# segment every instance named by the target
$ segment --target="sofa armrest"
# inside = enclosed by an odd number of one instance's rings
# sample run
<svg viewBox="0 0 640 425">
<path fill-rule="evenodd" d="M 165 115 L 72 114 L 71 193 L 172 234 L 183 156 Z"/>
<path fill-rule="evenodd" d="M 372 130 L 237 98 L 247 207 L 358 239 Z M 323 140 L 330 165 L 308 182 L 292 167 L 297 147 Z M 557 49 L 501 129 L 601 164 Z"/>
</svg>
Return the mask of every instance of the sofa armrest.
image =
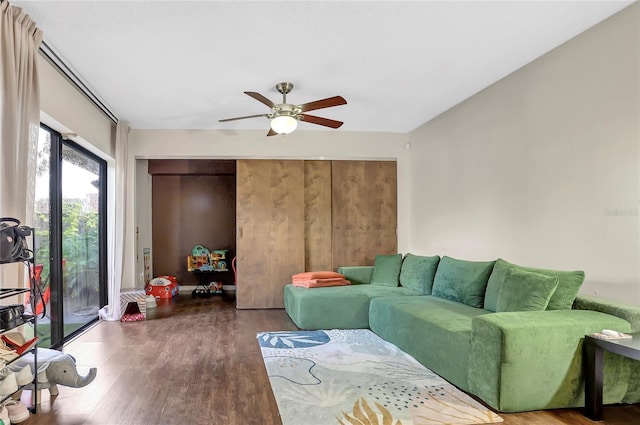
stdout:
<svg viewBox="0 0 640 425">
<path fill-rule="evenodd" d="M 470 391 L 499 411 L 510 412 L 553 408 L 562 407 L 577 407 L 584 405 L 582 362 L 582 346 L 584 335 L 608 328 L 628 332 L 631 324 L 621 318 L 596 311 L 580 310 L 554 310 L 550 311 L 507 312 L 476 316 L 472 321 L 469 381 Z M 617 403 L 623 398 L 628 386 L 629 364 L 607 358 L 605 376 L 606 388 L 605 403 Z"/>
<path fill-rule="evenodd" d="M 640 308 L 635 307 L 618 302 L 590 296 L 578 295 L 575 300 L 573 305 L 573 309 L 580 310 L 590 310 L 602 312 L 622 318 L 631 324 L 631 331 L 634 332 L 640 331 Z"/>
<path fill-rule="evenodd" d="M 344 275 L 347 280 L 351 281 L 352 284 L 369 284 L 372 276 L 374 267 L 372 266 L 344 266 L 338 268 L 337 272 Z"/>
</svg>

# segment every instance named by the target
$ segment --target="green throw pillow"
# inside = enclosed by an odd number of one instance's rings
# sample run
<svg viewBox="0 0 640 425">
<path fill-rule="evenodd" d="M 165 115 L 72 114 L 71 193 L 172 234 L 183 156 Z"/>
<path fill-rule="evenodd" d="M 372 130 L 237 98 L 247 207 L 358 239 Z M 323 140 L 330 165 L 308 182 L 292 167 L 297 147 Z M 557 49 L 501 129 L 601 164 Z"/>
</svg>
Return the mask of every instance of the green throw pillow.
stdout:
<svg viewBox="0 0 640 425">
<path fill-rule="evenodd" d="M 400 285 L 409 289 L 414 290 L 426 295 L 431 295 L 434 278 L 440 258 L 439 256 L 418 256 L 409 253 L 405 255 L 402 264 L 400 276 Z"/>
<path fill-rule="evenodd" d="M 494 261 L 479 262 L 475 261 L 466 261 L 444 256 L 440 261 L 434 280 L 432 295 L 443 298 L 463 303 L 472 307 L 482 308 L 484 303 L 485 291 L 489 277 L 494 267 Z"/>
<path fill-rule="evenodd" d="M 556 290 L 559 281 L 558 277 L 545 275 L 526 271 L 515 268 L 511 268 L 505 272 L 505 277 L 498 295 L 496 312 L 523 311 L 542 311 L 546 309 L 550 299 Z"/>
<path fill-rule="evenodd" d="M 374 285 L 397 287 L 399 283 L 399 278 L 402 262 L 402 254 L 397 254 L 395 255 L 377 255 L 374 262 L 374 268 L 370 283 Z"/>
<path fill-rule="evenodd" d="M 488 283 L 485 298 L 485 309 L 492 311 L 496 311 L 497 297 L 504 279 L 504 275 L 509 268 L 516 268 L 520 270 L 532 272 L 559 278 L 558 287 L 552 296 L 546 309 L 549 310 L 562 310 L 571 309 L 574 301 L 583 282 L 585 276 L 583 271 L 562 271 L 525 267 L 513 264 L 501 259 L 498 259 Z"/>
</svg>

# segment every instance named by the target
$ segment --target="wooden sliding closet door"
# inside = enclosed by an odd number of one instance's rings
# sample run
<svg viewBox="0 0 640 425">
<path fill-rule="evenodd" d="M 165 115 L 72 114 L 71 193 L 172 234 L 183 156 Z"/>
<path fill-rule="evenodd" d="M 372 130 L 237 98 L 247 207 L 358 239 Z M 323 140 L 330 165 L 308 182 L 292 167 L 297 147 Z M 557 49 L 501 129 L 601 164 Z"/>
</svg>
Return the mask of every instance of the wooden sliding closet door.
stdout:
<svg viewBox="0 0 640 425">
<path fill-rule="evenodd" d="M 237 252 L 237 277 L 236 300 L 238 308 L 284 308 L 284 285 L 290 282 L 293 274 L 303 271 L 305 267 L 304 222 L 304 162 L 289 160 L 237 160 L 236 222 L 238 227 L 236 248 Z"/>
<path fill-rule="evenodd" d="M 310 160 L 305 162 L 305 189 L 304 193 L 305 201 L 305 232 L 304 236 L 305 250 L 305 271 L 333 270 L 332 255 L 332 198 L 331 175 L 331 161 Z"/>
<path fill-rule="evenodd" d="M 372 265 L 377 254 L 397 254 L 397 237 L 396 233 L 397 217 L 397 169 L 395 161 L 332 161 L 332 216 L 333 232 L 332 236 L 333 266 Z"/>
</svg>

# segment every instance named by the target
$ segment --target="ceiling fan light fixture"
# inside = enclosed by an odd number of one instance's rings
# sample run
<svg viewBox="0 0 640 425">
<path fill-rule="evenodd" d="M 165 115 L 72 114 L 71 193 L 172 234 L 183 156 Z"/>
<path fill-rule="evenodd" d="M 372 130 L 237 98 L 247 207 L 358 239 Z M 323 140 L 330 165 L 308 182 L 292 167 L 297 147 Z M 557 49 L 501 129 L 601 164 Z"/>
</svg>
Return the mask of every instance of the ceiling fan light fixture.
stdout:
<svg viewBox="0 0 640 425">
<path fill-rule="evenodd" d="M 246 91 L 244 93 L 270 108 L 270 113 L 237 117 L 218 120 L 220 122 L 225 122 L 258 117 L 267 117 L 270 121 L 270 129 L 266 136 L 273 136 L 278 134 L 283 135 L 289 134 L 296 130 L 299 120 L 314 124 L 336 129 L 342 126 L 343 122 L 307 114 L 307 112 L 346 104 L 347 102 L 342 96 L 335 96 L 328 98 L 302 104 L 293 104 L 287 102 L 286 95 L 293 89 L 293 84 L 286 82 L 276 84 L 276 88 L 283 96 L 282 103 L 277 104 L 259 93 Z"/>
<path fill-rule="evenodd" d="M 294 117 L 287 115 L 282 115 L 274 117 L 271 121 L 271 129 L 279 134 L 289 134 L 293 132 L 297 127 L 298 121 Z"/>
</svg>

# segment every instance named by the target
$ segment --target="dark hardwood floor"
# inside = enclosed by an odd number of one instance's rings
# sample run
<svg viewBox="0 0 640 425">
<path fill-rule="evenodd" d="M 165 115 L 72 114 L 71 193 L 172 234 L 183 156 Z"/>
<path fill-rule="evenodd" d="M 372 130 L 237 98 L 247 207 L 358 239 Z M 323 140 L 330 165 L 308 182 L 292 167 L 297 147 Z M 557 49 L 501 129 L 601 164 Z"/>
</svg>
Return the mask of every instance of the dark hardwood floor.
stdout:
<svg viewBox="0 0 640 425">
<path fill-rule="evenodd" d="M 217 297 L 206 299 L 191 299 L 187 293 L 173 300 L 163 300 L 155 311 L 149 310 L 149 321 L 136 323 L 102 322 L 66 346 L 64 351 L 75 356 L 82 373 L 90 366 L 98 366 L 97 379 L 87 387 L 76 389 L 61 386 L 58 397 L 52 397 L 44 390 L 39 413 L 22 423 L 29 425 L 167 425 L 171 424 L 260 425 L 282 424 L 255 338 L 258 331 L 297 329 L 283 310 L 236 310 L 233 296 Z M 504 425 L 586 425 L 595 423 L 583 417 L 581 409 L 564 409 L 552 411 L 502 414 Z M 628 406 L 607 406 L 604 411 L 605 425 L 640 424 L 640 405 Z"/>
</svg>

